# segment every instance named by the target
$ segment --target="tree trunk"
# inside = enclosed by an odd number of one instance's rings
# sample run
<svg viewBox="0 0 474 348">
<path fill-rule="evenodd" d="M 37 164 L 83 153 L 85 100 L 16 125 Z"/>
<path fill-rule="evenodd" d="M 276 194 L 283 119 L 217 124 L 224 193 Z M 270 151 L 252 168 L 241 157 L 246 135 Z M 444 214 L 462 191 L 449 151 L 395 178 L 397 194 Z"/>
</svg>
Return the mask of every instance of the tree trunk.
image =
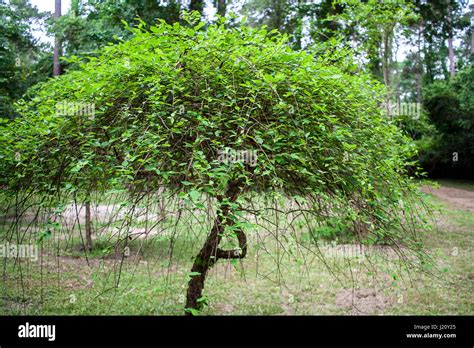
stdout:
<svg viewBox="0 0 474 348">
<path fill-rule="evenodd" d="M 455 61 L 453 45 L 453 41 L 451 37 L 449 38 L 448 39 L 448 48 L 449 54 L 448 52 L 449 62 L 449 68 L 450 76 L 453 77 L 455 76 Z"/>
<path fill-rule="evenodd" d="M 247 242 L 245 233 L 241 230 L 237 229 L 236 234 L 239 244 L 240 249 L 230 250 L 223 250 L 218 247 L 221 240 L 225 227 L 233 225 L 235 221 L 229 216 L 230 210 L 228 203 L 235 202 L 242 189 L 242 183 L 236 180 L 230 183 L 225 196 L 226 200 L 219 198 L 220 206 L 213 226 L 203 246 L 194 261 L 191 271 L 191 278 L 188 284 L 187 297 L 185 311 L 185 315 L 192 315 L 190 309 L 200 310 L 203 307 L 199 300 L 202 296 L 205 280 L 208 272 L 219 259 L 240 259 L 246 257 L 247 247 Z"/>
<path fill-rule="evenodd" d="M 203 15 L 204 7 L 204 1 L 202 0 L 191 0 L 190 2 L 189 9 L 191 12 L 194 11 L 198 11 L 201 15 L 201 16 Z"/>
<path fill-rule="evenodd" d="M 416 96 L 417 108 L 420 108 L 421 103 L 422 99 L 422 77 L 423 67 L 421 57 L 421 37 L 423 29 L 423 21 L 421 21 L 418 30 L 417 54 L 417 58 L 416 79 Z"/>
<path fill-rule="evenodd" d="M 389 43 L 390 39 L 387 31 L 384 36 L 384 41 L 383 62 L 383 71 L 384 83 L 387 88 L 387 90 L 390 86 L 390 80 L 389 67 L 390 57 L 389 59 L 390 53 Z"/>
<path fill-rule="evenodd" d="M 61 67 L 59 59 L 62 53 L 60 40 L 57 34 L 55 35 L 54 44 L 53 69 L 53 76 L 59 76 L 61 73 Z M 61 15 L 61 0 L 55 0 L 55 8 L 54 19 L 57 20 Z"/>
<path fill-rule="evenodd" d="M 217 12 L 220 16 L 224 17 L 226 13 L 226 0 L 217 0 Z"/>
<path fill-rule="evenodd" d="M 448 17 L 447 19 L 449 27 L 448 47 L 448 51 L 449 67 L 450 77 L 454 77 L 455 73 L 455 59 L 453 45 L 453 34 L 451 14 L 451 6 L 448 6 Z"/>
<path fill-rule="evenodd" d="M 474 54 L 474 4 L 470 4 L 469 7 L 471 11 L 471 48 L 470 52 L 471 54 L 471 60 Z"/>
<path fill-rule="evenodd" d="M 472 30 L 471 39 L 471 56 L 473 56 L 474 54 L 474 30 Z"/>
<path fill-rule="evenodd" d="M 392 93 L 390 83 L 391 85 L 391 75 L 390 71 L 391 59 L 391 29 L 384 29 L 383 41 L 382 64 L 384 84 L 385 84 L 387 91 L 386 103 L 387 105 L 387 114 L 390 118 L 392 116 L 391 105 L 391 101 Z"/>
<path fill-rule="evenodd" d="M 474 56 L 474 25 L 471 25 L 471 56 Z M 473 23 L 474 21 L 474 14 L 471 18 L 471 23 Z M 474 8 L 474 5 L 473 6 Z"/>
<path fill-rule="evenodd" d="M 90 202 L 88 199 L 85 204 L 85 229 L 86 239 L 85 248 L 88 252 L 92 250 L 92 236 L 91 217 Z"/>
</svg>

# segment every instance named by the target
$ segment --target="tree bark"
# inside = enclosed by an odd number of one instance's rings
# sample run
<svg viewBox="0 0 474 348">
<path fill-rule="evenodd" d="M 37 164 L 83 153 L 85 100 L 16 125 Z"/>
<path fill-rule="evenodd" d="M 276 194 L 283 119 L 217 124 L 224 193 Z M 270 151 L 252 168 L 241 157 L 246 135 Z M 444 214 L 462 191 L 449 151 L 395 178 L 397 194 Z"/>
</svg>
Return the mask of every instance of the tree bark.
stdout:
<svg viewBox="0 0 474 348">
<path fill-rule="evenodd" d="M 448 51 L 449 67 L 450 77 L 454 77 L 455 75 L 455 60 L 453 44 L 453 32 L 451 14 L 451 6 L 448 6 L 448 17 L 447 19 L 449 27 L 448 47 Z"/>
<path fill-rule="evenodd" d="M 471 39 L 471 56 L 474 56 L 474 29 L 472 30 Z"/>
<path fill-rule="evenodd" d="M 471 57 L 474 56 L 474 25 L 472 24 L 471 25 Z M 471 17 L 471 23 L 472 23 L 474 23 L 474 13 Z M 474 9 L 474 5 L 470 5 L 473 6 Z"/>
<path fill-rule="evenodd" d="M 59 76 L 61 73 L 61 67 L 59 59 L 62 53 L 60 40 L 57 34 L 55 35 L 54 44 L 53 69 L 53 76 Z M 61 15 L 61 0 L 55 0 L 55 8 L 54 19 L 57 20 Z"/>
<path fill-rule="evenodd" d="M 390 56 L 390 49 L 389 40 L 390 42 L 389 33 L 385 32 L 384 38 L 383 40 L 384 44 L 383 59 L 383 71 L 384 83 L 387 88 L 391 87 L 390 86 L 390 76 L 389 72 Z"/>
<path fill-rule="evenodd" d="M 226 13 L 226 0 L 217 0 L 217 12 L 220 16 L 224 17 Z"/>
<path fill-rule="evenodd" d="M 203 15 L 204 7 L 204 1 L 202 0 L 191 0 L 190 2 L 189 9 L 191 12 L 194 11 L 198 11 L 201 15 L 201 16 Z"/>
<path fill-rule="evenodd" d="M 471 60 L 474 54 L 474 4 L 470 4 L 469 7 L 471 11 L 471 27 L 470 25 L 471 31 L 471 51 L 470 49 L 471 56 Z"/>
<path fill-rule="evenodd" d="M 220 206 L 213 226 L 203 246 L 194 261 L 191 271 L 192 275 L 188 285 L 185 315 L 192 315 L 190 309 L 200 310 L 203 307 L 199 300 L 202 296 L 206 277 L 208 272 L 219 259 L 240 259 L 245 257 L 247 252 L 247 242 L 245 233 L 241 229 L 237 229 L 236 234 L 239 244 L 240 249 L 230 250 L 223 250 L 218 247 L 222 238 L 222 234 L 226 226 L 232 226 L 235 222 L 229 217 L 230 209 L 228 203 L 234 203 L 242 190 L 242 183 L 236 180 L 230 183 L 225 196 L 226 200 L 219 198 Z"/>
<path fill-rule="evenodd" d="M 391 71 L 390 71 L 392 56 L 392 49 L 391 45 L 392 37 L 391 38 L 393 28 L 384 30 L 383 39 L 382 65 L 384 83 L 386 87 L 387 91 L 387 95 L 386 99 L 387 105 L 387 114 L 390 118 L 392 116 L 391 111 L 391 101 L 392 93 L 390 83 L 391 85 Z"/>
<path fill-rule="evenodd" d="M 450 38 L 448 38 L 448 46 L 449 68 L 450 76 L 453 77 L 455 76 L 455 61 L 453 45 L 453 40 L 450 36 Z"/>
<path fill-rule="evenodd" d="M 422 77 L 423 67 L 421 57 L 421 37 L 423 29 L 423 20 L 421 20 L 418 29 L 417 51 L 417 59 L 416 66 L 417 64 L 416 73 L 416 96 L 417 108 L 419 108 L 421 104 L 422 98 Z"/>
</svg>

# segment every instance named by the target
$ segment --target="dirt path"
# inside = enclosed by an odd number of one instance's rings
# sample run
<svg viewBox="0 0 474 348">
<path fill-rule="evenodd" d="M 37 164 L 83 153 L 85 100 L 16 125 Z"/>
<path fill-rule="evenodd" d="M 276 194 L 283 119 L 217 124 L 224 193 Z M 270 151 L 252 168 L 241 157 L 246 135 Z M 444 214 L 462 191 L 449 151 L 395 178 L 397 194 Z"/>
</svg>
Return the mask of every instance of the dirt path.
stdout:
<svg viewBox="0 0 474 348">
<path fill-rule="evenodd" d="M 432 194 L 440 198 L 445 201 L 452 206 L 458 209 L 466 210 L 474 213 L 474 191 L 462 189 L 443 186 L 437 189 L 430 186 L 423 186 L 422 191 L 426 193 Z"/>
</svg>

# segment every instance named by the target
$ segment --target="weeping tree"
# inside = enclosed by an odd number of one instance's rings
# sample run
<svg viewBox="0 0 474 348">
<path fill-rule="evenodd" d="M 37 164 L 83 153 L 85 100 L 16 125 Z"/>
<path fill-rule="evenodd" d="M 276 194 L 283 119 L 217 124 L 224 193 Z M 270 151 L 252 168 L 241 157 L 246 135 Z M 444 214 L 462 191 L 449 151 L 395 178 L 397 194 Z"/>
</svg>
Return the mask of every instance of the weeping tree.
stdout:
<svg viewBox="0 0 474 348">
<path fill-rule="evenodd" d="M 146 30 L 144 25 L 136 27 L 132 40 L 103 48 L 98 55 L 85 61 L 73 58 L 80 68 L 31 89 L 32 100 L 18 103 L 23 117 L 5 126 L 0 136 L 2 144 L 1 185 L 12 192 L 33 192 L 37 195 L 60 197 L 71 192 L 84 195 L 120 188 L 133 197 L 153 194 L 165 188 L 174 195 L 196 201 L 205 196 L 214 208 L 208 211 L 213 223 L 193 261 L 187 293 L 186 314 L 194 314 L 201 308 L 206 275 L 219 260 L 243 259 L 251 247 L 242 214 L 260 214 L 249 208 L 258 202 L 272 208 L 277 196 L 281 197 L 307 220 L 326 219 L 328 211 L 339 210 L 352 227 L 350 231 L 362 243 L 386 242 L 401 245 L 407 250 L 419 252 L 420 245 L 408 205 L 416 188 L 405 172 L 415 148 L 384 116 L 379 106 L 382 99 L 379 86 L 366 75 L 357 75 L 346 65 L 338 65 L 330 55 L 291 50 L 286 37 L 275 31 L 248 28 L 244 25 L 229 30 L 222 21 L 205 29 L 197 14 L 183 14 L 187 25 L 161 23 Z M 222 238 L 232 238 L 234 247 L 224 248 Z"/>
</svg>

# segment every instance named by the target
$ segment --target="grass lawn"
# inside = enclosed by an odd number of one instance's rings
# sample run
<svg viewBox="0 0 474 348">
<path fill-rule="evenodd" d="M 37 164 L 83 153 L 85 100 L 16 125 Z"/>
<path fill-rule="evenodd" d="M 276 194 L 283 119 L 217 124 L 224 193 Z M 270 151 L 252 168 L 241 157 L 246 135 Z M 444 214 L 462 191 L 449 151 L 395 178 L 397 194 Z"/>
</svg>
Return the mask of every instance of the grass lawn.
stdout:
<svg viewBox="0 0 474 348">
<path fill-rule="evenodd" d="M 392 251 L 383 248 L 374 250 L 367 258 L 357 255 L 343 257 L 336 253 L 322 259 L 311 241 L 298 246 L 284 235 L 273 236 L 268 233 L 255 233 L 249 236 L 251 242 L 247 257 L 241 261 L 219 261 L 208 276 L 204 293 L 208 304 L 202 313 L 213 315 L 312 315 L 408 314 L 415 315 L 459 314 L 474 315 L 474 273 L 473 269 L 474 213 L 455 209 L 433 195 L 426 194 L 425 199 L 435 207 L 433 229 L 426 234 L 425 243 L 429 254 L 433 256 L 435 262 L 426 273 L 407 270 Z M 105 239 L 95 240 L 94 251 L 85 258 L 83 252 L 71 247 L 64 251 L 56 246 L 66 242 L 58 236 L 53 236 L 37 261 L 3 258 L 2 263 L 3 273 L 0 285 L 0 315 L 32 314 L 36 315 L 183 315 L 187 281 L 193 258 L 201 246 L 199 237 L 183 234 L 175 235 L 169 233 L 143 241 L 130 242 L 130 256 L 123 258 L 113 252 Z M 440 185 L 474 190 L 473 184 L 442 181 Z M 66 241 L 71 245 L 79 243 L 75 238 Z M 341 250 L 334 245 L 327 250 Z"/>
</svg>

